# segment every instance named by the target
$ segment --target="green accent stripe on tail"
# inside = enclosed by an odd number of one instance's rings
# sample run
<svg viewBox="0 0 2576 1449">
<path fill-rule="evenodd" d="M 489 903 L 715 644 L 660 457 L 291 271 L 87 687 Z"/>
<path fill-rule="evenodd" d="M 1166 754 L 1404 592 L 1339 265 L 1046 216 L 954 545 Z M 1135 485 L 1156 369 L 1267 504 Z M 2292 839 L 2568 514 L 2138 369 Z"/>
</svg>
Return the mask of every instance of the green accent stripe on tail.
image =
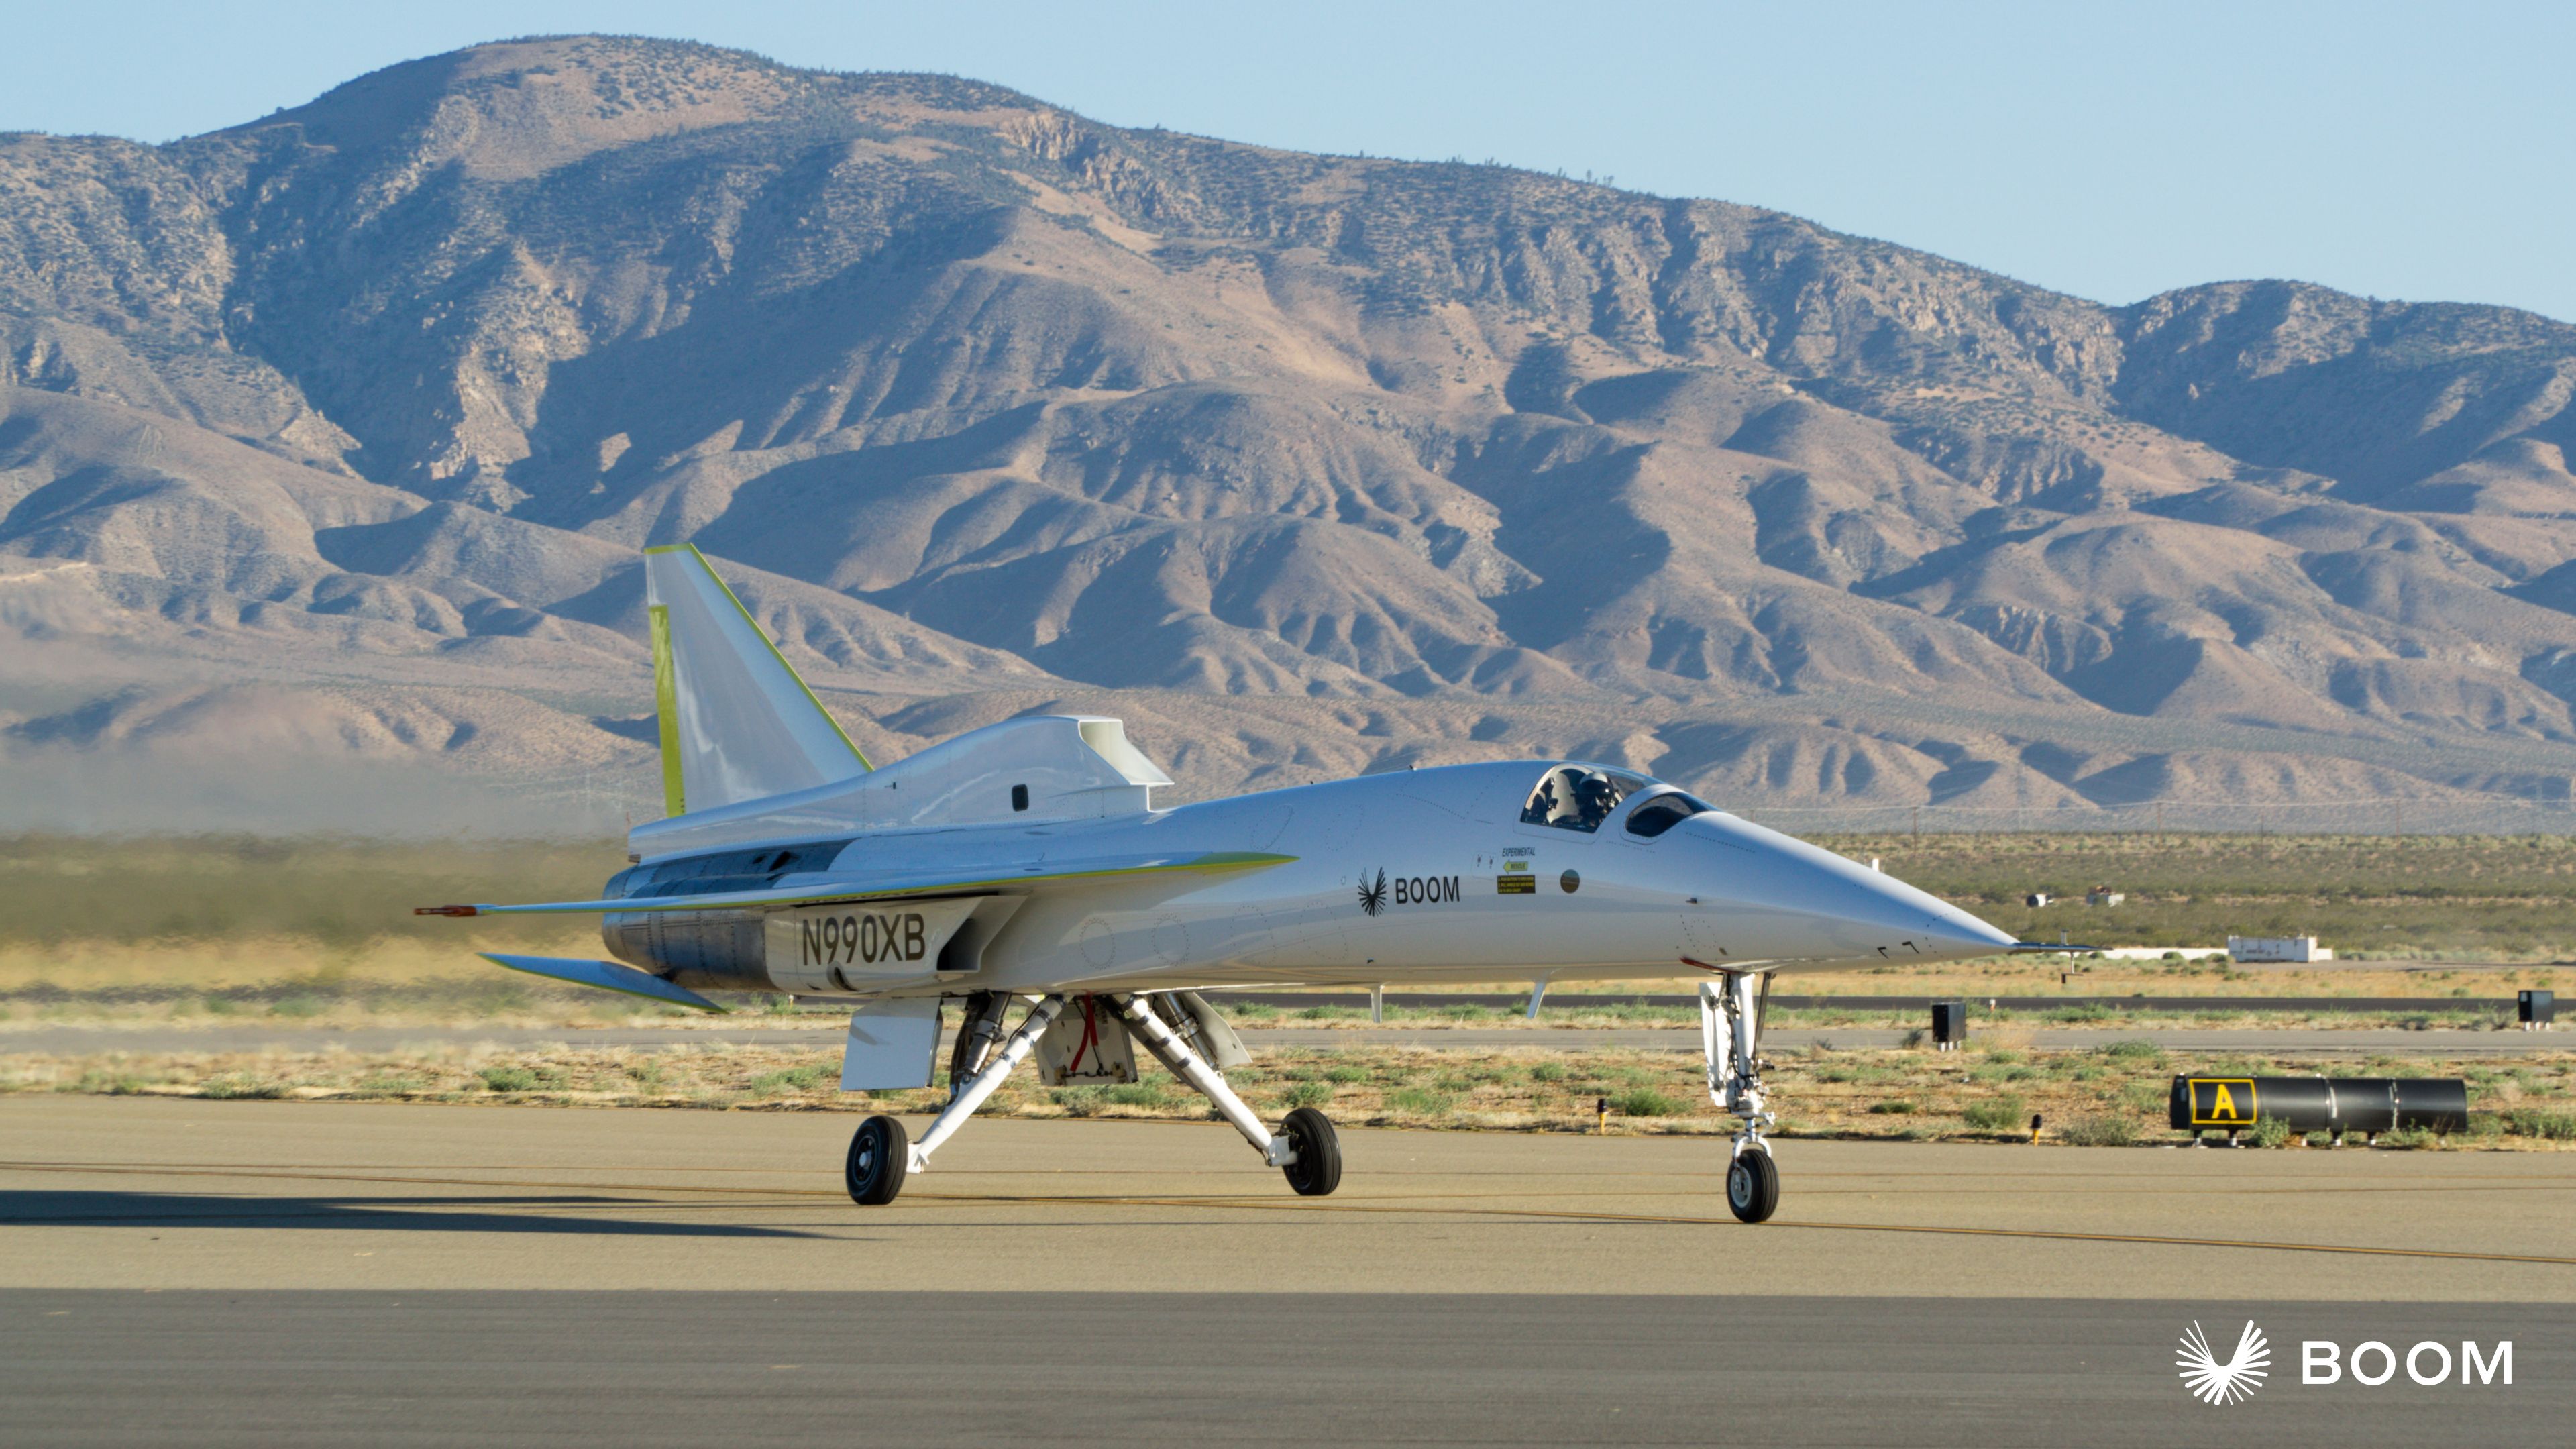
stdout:
<svg viewBox="0 0 2576 1449">
<path fill-rule="evenodd" d="M 648 612 L 659 735 L 659 745 L 667 815 L 675 817 L 685 813 L 677 704 L 676 674 L 667 608 L 653 605 Z"/>
</svg>

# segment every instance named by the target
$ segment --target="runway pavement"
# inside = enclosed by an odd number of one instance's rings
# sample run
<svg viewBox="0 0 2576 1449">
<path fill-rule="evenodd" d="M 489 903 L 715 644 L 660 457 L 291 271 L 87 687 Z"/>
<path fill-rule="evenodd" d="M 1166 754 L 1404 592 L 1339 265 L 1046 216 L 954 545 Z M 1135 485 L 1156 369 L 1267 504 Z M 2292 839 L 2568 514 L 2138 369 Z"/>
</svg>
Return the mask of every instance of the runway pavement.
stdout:
<svg viewBox="0 0 2576 1449">
<path fill-rule="evenodd" d="M 13 1444 L 915 1445 L 1510 1444 L 2041 1446 L 2562 1445 L 2570 1408 L 2570 1309 L 2189 1300 L 2123 1303 L 1989 1299 L 1133 1293 L 360 1292 L 0 1294 L 0 1388 Z M 2513 1385 L 2300 1387 L 2296 1357 L 2302 1336 L 2491 1346 L 2500 1328 L 2518 1337 Z M 2196 1322 L 2229 1345 L 2247 1320 L 2275 1335 L 2274 1379 L 2245 1403 L 2211 1409 L 2186 1396 L 2172 1369 L 2175 1336 Z"/>
<path fill-rule="evenodd" d="M 594 1442 L 993 1443 L 1005 1435 L 1144 1442 L 1712 1442 L 1976 1444 L 2562 1442 L 2576 1376 L 2576 1155 L 2135 1149 L 1782 1142 L 1783 1208 L 1771 1225 L 1735 1224 L 1718 1195 L 1723 1147 L 1706 1139 L 1347 1131 L 1342 1192 L 1302 1200 L 1219 1125 L 1003 1120 L 973 1122 L 891 1208 L 856 1208 L 838 1182 L 849 1117 L 814 1113 L 436 1107 L 25 1096 L 0 1099 L 0 1394 L 14 1443 L 521 1443 L 575 1430 Z M 2517 1342 L 2514 1386 L 2311 1388 L 2293 1383 L 2301 1338 Z M 2188 1399 L 2173 1376 L 2173 1341 L 2196 1320 L 2228 1343 L 2248 1318 L 2274 1338 L 2274 1379 L 2252 1403 L 2215 1411 Z"/>
</svg>

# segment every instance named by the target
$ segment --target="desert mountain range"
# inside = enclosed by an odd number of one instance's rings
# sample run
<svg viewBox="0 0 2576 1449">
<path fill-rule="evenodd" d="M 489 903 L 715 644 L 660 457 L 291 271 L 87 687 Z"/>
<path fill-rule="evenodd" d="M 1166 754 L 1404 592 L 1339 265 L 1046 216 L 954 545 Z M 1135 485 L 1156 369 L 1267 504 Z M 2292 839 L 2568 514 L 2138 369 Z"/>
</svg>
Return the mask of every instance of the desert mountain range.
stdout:
<svg viewBox="0 0 2576 1449">
<path fill-rule="evenodd" d="M 1868 805 L 2067 820 L 2140 803 L 2566 801 L 2576 768 L 2576 326 L 2501 307 L 2381 302 L 2287 281 L 2221 282 L 2112 308 L 1748 205 L 1653 197 L 1505 167 L 1311 155 L 1096 123 L 1005 88 L 938 76 L 810 72 L 696 44 L 578 36 L 495 44 L 388 68 L 249 125 L 157 146 L 99 137 L 0 136 L 0 791 L 0 826 L 429 819 L 469 798 L 557 824 L 654 800 L 639 549 L 686 539 L 706 550 L 872 756 L 1036 708 L 1115 712 L 1193 797 L 1407 764 L 1562 753 L 1642 766 L 1748 811 Z"/>
</svg>

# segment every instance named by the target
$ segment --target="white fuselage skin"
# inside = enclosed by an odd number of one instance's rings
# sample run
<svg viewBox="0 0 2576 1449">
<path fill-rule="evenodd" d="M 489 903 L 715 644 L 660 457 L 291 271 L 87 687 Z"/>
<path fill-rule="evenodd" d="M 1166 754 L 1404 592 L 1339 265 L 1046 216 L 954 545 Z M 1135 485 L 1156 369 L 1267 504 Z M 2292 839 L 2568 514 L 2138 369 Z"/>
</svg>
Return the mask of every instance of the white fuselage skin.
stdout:
<svg viewBox="0 0 2576 1449">
<path fill-rule="evenodd" d="M 1122 877 L 1034 892 L 983 952 L 981 969 L 890 989 L 882 994 L 1106 992 L 1279 984 L 1339 985 L 1508 979 L 1660 979 L 1966 959 L 2010 948 L 2012 936 L 1890 876 L 1717 810 L 1692 816 L 1649 840 L 1626 831 L 1627 816 L 1666 787 L 1637 790 L 1592 833 L 1522 821 L 1522 807 L 1549 761 L 1432 768 L 1266 792 L 1147 813 L 1058 823 L 976 825 L 869 833 L 841 852 L 828 872 L 784 879 L 782 885 L 822 885 L 899 871 L 954 869 L 1003 875 L 1073 859 L 1257 851 L 1296 859 L 1253 869 Z"/>
</svg>

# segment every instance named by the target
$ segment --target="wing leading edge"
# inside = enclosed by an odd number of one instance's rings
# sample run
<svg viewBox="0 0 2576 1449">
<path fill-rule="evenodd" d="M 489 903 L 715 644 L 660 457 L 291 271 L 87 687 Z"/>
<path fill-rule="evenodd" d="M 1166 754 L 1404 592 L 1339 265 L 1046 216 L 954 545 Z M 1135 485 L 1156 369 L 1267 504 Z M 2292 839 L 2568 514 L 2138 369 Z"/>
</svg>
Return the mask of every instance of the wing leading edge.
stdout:
<svg viewBox="0 0 2576 1449">
<path fill-rule="evenodd" d="M 1258 852 L 1211 852 L 1182 857 L 1112 857 L 1014 872 L 928 873 L 872 876 L 866 883 L 813 885 L 676 896 L 644 896 L 569 902 L 457 905 L 416 908 L 415 914 L 464 916 L 765 908 L 914 896 L 934 893 L 1036 887 L 1079 881 L 1181 873 L 1206 873 L 1267 868 L 1296 861 L 1295 856 Z"/>
</svg>

